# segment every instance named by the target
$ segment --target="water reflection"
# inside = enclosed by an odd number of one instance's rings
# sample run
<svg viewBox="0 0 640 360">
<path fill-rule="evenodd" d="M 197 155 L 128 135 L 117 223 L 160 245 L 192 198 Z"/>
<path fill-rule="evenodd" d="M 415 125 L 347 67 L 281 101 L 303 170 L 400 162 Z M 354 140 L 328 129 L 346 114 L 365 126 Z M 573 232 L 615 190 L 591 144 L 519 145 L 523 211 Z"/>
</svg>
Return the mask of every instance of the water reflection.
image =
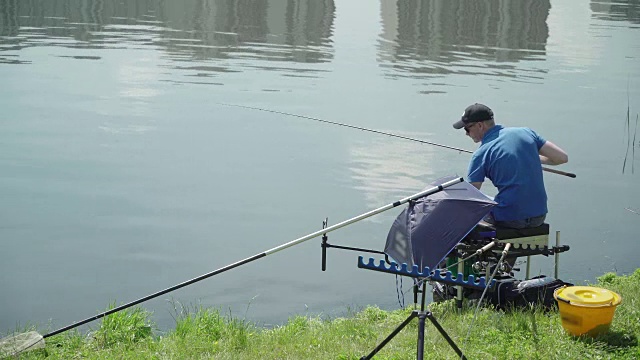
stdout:
<svg viewBox="0 0 640 360">
<path fill-rule="evenodd" d="M 368 138 L 352 142 L 349 148 L 349 166 L 352 177 L 356 184 L 355 188 L 364 194 L 366 206 L 370 208 L 375 208 L 388 201 L 389 197 L 398 198 L 409 195 L 425 187 L 425 183 L 438 177 L 437 172 L 442 169 L 441 154 L 438 149 L 414 142 L 403 140 L 391 140 L 384 138 L 369 137 Z M 427 138 L 434 134 L 411 132 L 396 132 L 397 135 L 413 138 Z M 375 222 L 382 220 L 376 216 L 367 220 Z"/>
<path fill-rule="evenodd" d="M 593 12 L 593 17 L 603 20 L 616 21 L 627 21 L 633 24 L 640 24 L 640 0 L 600 0 L 598 1 L 591 1 L 590 7 Z"/>
<path fill-rule="evenodd" d="M 290 0 L 286 1 L 244 0 L 192 0 L 169 2 L 154 0 L 127 2 L 112 0 L 69 0 L 59 1 L 37 0 L 28 1 L 16 0 L 0 0 L 0 63 L 21 63 L 19 57 L 11 52 L 27 47 L 38 46 L 58 46 L 70 48 L 93 49 L 125 47 L 146 47 L 164 50 L 172 60 L 251 59 L 274 62 L 287 62 L 311 64 L 330 61 L 333 56 L 331 41 L 335 8 L 333 0 Z M 195 66 L 178 66 L 174 68 L 210 72 L 239 71 L 227 65 Z M 267 70 L 279 70 L 273 65 L 256 65 L 254 61 L 252 66 Z M 96 59 L 95 55 L 80 55 L 80 59 Z M 304 66 L 293 70 L 305 71 Z"/>
<path fill-rule="evenodd" d="M 528 81 L 541 78 L 547 70 L 516 65 L 518 62 L 528 60 L 545 60 L 546 44 L 549 32 L 546 20 L 550 9 L 549 0 L 522 0 L 518 1 L 500 0 L 471 1 L 465 0 L 405 0 L 393 2 L 385 1 L 381 2 L 383 27 L 382 40 L 380 44 L 380 60 L 387 71 L 387 75 L 394 77 L 403 77 L 407 76 L 442 77 L 448 74 L 475 74 L 524 79 Z"/>
</svg>

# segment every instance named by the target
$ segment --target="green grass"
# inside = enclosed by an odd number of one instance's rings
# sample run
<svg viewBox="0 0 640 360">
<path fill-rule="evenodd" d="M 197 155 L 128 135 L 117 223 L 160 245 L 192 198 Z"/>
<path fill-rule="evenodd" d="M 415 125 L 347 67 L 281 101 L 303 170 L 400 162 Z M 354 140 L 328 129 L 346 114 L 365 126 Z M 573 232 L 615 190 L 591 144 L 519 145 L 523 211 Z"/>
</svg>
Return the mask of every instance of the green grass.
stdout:
<svg viewBox="0 0 640 360">
<path fill-rule="evenodd" d="M 323 319 L 318 317 L 296 316 L 283 325 L 272 329 L 260 328 L 251 323 L 223 315 L 215 309 L 199 308 L 177 310 L 175 329 L 164 335 L 153 335 L 148 313 L 139 308 L 107 316 L 96 331 L 84 336 L 76 332 L 57 335 L 47 339 L 47 348 L 21 354 L 20 359 L 331 359 L 353 360 L 365 356 L 408 316 L 412 310 L 384 311 L 376 307 L 368 307 L 363 310 L 341 318 Z M 433 304 L 429 307 L 439 322 L 469 359 L 545 359 L 568 358 L 593 359 L 640 359 L 638 340 L 640 336 L 640 268 L 628 276 L 620 276 L 610 273 L 600 277 L 595 285 L 618 292 L 623 297 L 623 303 L 617 308 L 615 317 L 609 332 L 597 338 L 577 338 L 564 333 L 557 311 L 546 312 L 536 308 L 510 312 L 495 311 L 489 308 L 481 308 L 473 322 L 475 308 L 468 308 L 459 313 L 452 302 Z M 416 359 L 417 321 L 415 319 L 379 352 L 375 359 L 397 360 Z M 433 325 L 427 321 L 425 332 L 425 359 L 454 359 L 458 358 Z"/>
</svg>

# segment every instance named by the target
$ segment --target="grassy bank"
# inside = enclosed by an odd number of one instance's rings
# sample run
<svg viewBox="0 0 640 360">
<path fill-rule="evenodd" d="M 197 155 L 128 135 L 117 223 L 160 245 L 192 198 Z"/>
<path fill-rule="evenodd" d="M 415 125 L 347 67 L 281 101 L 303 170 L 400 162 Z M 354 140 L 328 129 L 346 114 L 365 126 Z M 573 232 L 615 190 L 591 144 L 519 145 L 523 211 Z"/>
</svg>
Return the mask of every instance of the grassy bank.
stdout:
<svg viewBox="0 0 640 360">
<path fill-rule="evenodd" d="M 328 320 L 301 316 L 290 319 L 285 325 L 272 329 L 263 329 L 244 321 L 223 316 L 217 310 L 203 309 L 180 312 L 174 331 L 162 335 L 152 334 L 148 313 L 139 308 L 114 314 L 104 319 L 98 330 L 86 336 L 73 332 L 48 338 L 46 348 L 24 353 L 21 359 L 238 359 L 357 359 L 367 354 L 409 315 L 410 310 L 384 311 L 373 306 L 346 317 Z M 640 268 L 630 276 L 603 275 L 595 285 L 618 292 L 623 297 L 623 304 L 617 308 L 610 332 L 595 339 L 571 337 L 564 332 L 557 312 L 544 312 L 539 309 L 507 313 L 482 308 L 473 322 L 474 309 L 469 308 L 460 313 L 456 311 L 452 302 L 433 304 L 430 308 L 440 323 L 469 359 L 546 359 L 569 358 L 594 359 L 640 359 Z M 377 355 L 375 359 L 416 359 L 417 320 L 414 321 L 401 332 Z M 455 352 L 428 321 L 425 332 L 425 359 L 457 359 Z"/>
</svg>

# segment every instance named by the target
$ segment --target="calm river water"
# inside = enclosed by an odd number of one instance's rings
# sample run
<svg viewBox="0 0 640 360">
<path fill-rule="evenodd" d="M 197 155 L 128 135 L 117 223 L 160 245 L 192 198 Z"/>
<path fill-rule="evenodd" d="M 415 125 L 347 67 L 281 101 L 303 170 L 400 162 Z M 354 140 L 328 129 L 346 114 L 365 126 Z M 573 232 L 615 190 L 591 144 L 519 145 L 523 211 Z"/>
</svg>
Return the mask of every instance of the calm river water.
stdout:
<svg viewBox="0 0 640 360">
<path fill-rule="evenodd" d="M 545 173 L 550 209 L 548 221 L 572 250 L 561 256 L 560 278 L 582 284 L 610 270 L 628 274 L 640 265 L 640 135 L 636 136 L 640 109 L 640 1 L 446 0 L 248 0 L 122 1 L 100 0 L 0 0 L 0 334 L 33 323 L 45 332 L 94 315 L 112 303 L 126 303 L 319 230 L 326 216 L 331 225 L 417 192 L 439 177 L 451 174 L 465 175 L 469 154 L 275 113 L 221 105 L 236 104 L 336 121 L 471 150 L 476 146 L 451 125 L 469 103 L 482 102 L 494 108 L 498 122 L 508 126 L 529 126 L 568 151 L 571 161 L 558 169 L 576 173 L 576 179 Z M 297 313 L 336 317 L 371 303 L 390 310 L 398 307 L 395 276 L 357 269 L 357 252 L 329 249 L 327 272 L 320 271 L 320 238 L 312 240 L 145 303 L 161 330 L 173 327 L 174 306 L 211 306 L 266 326 L 283 322 Z M 330 243 L 382 250 L 389 227 L 401 209 L 395 209 L 329 234 Z M 531 265 L 534 273 L 553 274 L 553 260 L 538 256 Z"/>
</svg>

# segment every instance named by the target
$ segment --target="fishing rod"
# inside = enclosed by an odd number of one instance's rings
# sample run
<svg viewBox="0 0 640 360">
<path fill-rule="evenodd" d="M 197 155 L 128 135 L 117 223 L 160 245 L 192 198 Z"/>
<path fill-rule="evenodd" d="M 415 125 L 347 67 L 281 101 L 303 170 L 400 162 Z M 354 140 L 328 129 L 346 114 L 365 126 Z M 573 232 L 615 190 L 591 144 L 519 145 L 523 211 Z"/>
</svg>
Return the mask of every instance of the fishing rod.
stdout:
<svg viewBox="0 0 640 360">
<path fill-rule="evenodd" d="M 296 117 L 319 122 L 355 129 L 407 140 L 443 148 L 472 154 L 474 152 L 464 149 L 428 141 L 413 138 L 383 131 L 363 127 L 337 122 L 322 119 L 308 116 L 284 112 L 274 110 L 255 107 L 245 105 L 222 103 L 217 103 L 220 105 L 236 107 L 250 109 L 267 112 Z M 575 174 L 545 167 L 541 169 L 548 172 L 573 178 L 577 178 Z"/>
<path fill-rule="evenodd" d="M 43 339 L 66 331 L 141 303 L 178 289 L 232 269 L 249 263 L 311 239 L 354 223 L 411 201 L 433 194 L 453 185 L 463 182 L 464 178 L 457 178 L 422 191 L 394 202 L 354 217 L 334 225 L 314 232 L 239 261 L 230 264 L 192 279 L 114 308 L 83 320 L 61 328 L 44 335 L 33 332 L 14 335 L 0 340 L 0 350 L 4 349 L 4 344 L 10 344 L 15 349 L 22 349 L 11 355 L 16 355 L 20 352 L 28 350 L 37 346 L 44 346 Z M 0 357 L 4 356 L 0 351 Z M 28 334 L 32 336 L 23 336 Z"/>
</svg>

